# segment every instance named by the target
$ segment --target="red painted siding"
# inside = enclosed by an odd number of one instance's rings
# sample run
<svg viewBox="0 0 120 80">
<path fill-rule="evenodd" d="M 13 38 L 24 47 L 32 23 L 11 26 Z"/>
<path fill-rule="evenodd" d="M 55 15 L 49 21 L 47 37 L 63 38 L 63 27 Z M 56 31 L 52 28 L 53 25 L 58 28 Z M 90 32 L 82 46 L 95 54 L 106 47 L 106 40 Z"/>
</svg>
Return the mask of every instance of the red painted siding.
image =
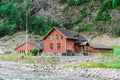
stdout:
<svg viewBox="0 0 120 80">
<path fill-rule="evenodd" d="M 90 46 L 86 46 L 83 48 L 87 48 L 88 49 L 90 53 L 112 53 L 114 51 L 110 49 L 106 49 L 102 48 L 104 49 L 100 48 L 102 49 L 97 49 Z"/>
<path fill-rule="evenodd" d="M 67 41 L 67 50 L 71 52 L 75 52 L 74 47 L 74 40 L 71 40 L 67 39 L 66 43 Z"/>
<path fill-rule="evenodd" d="M 94 53 L 94 48 L 90 46 L 84 46 L 84 50 L 85 48 L 89 50 L 90 53 Z"/>
<path fill-rule="evenodd" d="M 79 46 L 80 45 L 75 44 L 75 51 L 76 53 L 80 53 L 81 49 Z"/>
<path fill-rule="evenodd" d="M 45 39 L 44 42 L 44 51 L 48 53 L 52 52 L 53 53 L 65 53 L 66 51 L 66 38 L 58 31 L 54 29 Z M 61 45 L 61 47 L 58 51 L 57 47 L 57 43 L 60 43 Z M 50 45 L 52 42 L 53 45 L 53 49 L 50 49 Z M 63 39 L 61 39 L 61 34 L 63 37 Z M 58 39 L 55 37 L 58 36 Z M 53 38 L 54 35 L 54 40 Z M 48 38 L 49 36 L 49 40 Z"/>
</svg>

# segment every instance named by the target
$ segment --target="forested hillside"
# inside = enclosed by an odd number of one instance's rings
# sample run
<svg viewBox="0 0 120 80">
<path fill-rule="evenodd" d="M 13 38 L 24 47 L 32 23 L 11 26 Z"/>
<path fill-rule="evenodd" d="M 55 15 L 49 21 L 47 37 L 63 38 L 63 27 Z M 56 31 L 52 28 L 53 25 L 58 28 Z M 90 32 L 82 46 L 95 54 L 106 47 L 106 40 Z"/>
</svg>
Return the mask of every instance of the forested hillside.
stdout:
<svg viewBox="0 0 120 80">
<path fill-rule="evenodd" d="M 113 35 L 120 36 L 120 0 L 0 0 L 0 37 L 7 35 L 12 35 L 16 32 L 21 31 L 25 31 L 26 25 L 26 19 L 28 19 L 28 32 L 31 33 L 37 34 L 41 36 L 45 35 L 51 28 L 55 26 L 58 27 L 62 27 L 70 29 L 75 29 L 76 31 L 86 33 L 95 35 L 99 35 L 105 33 L 109 33 Z"/>
</svg>

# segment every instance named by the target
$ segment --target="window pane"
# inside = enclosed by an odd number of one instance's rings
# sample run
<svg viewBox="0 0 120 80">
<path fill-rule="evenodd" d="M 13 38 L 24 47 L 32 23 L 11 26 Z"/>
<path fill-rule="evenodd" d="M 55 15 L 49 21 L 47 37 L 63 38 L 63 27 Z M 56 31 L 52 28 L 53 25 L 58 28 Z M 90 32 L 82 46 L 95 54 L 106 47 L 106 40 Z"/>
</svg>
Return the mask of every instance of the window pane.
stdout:
<svg viewBox="0 0 120 80">
<path fill-rule="evenodd" d="M 54 40 L 54 35 L 52 35 L 52 40 Z"/>
<path fill-rule="evenodd" d="M 56 34 L 56 40 L 60 39 L 59 38 L 58 34 L 57 36 Z"/>
<path fill-rule="evenodd" d="M 50 36 L 48 36 L 48 40 L 50 40 Z"/>
<path fill-rule="evenodd" d="M 63 39 L 63 36 L 61 34 L 61 39 Z"/>
<path fill-rule="evenodd" d="M 54 44 L 50 43 L 50 49 L 53 49 L 53 45 Z"/>
<path fill-rule="evenodd" d="M 61 49 L 61 44 L 59 43 L 57 43 L 57 49 Z"/>
</svg>

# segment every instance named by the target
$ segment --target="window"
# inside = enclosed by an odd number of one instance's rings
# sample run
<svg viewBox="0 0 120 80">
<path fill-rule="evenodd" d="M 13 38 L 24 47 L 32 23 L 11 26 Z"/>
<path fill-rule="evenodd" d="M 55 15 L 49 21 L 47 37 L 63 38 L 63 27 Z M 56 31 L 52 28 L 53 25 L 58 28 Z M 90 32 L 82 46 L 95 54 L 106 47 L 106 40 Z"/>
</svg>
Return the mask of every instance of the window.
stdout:
<svg viewBox="0 0 120 80">
<path fill-rule="evenodd" d="M 59 38 L 57 34 L 56 36 L 56 40 L 60 39 Z"/>
<path fill-rule="evenodd" d="M 50 36 L 48 36 L 48 40 L 50 40 Z"/>
<path fill-rule="evenodd" d="M 61 44 L 59 43 L 57 43 L 57 49 L 61 49 Z"/>
<path fill-rule="evenodd" d="M 63 36 L 61 34 L 61 39 L 63 39 Z"/>
<path fill-rule="evenodd" d="M 53 43 L 50 43 L 50 48 L 52 51 L 53 47 Z"/>
<path fill-rule="evenodd" d="M 22 53 L 22 50 L 20 50 L 20 53 Z"/>
<path fill-rule="evenodd" d="M 54 35 L 52 35 L 52 40 L 54 40 Z"/>
<path fill-rule="evenodd" d="M 4 51 L 4 48 L 2 48 L 2 51 Z"/>
</svg>

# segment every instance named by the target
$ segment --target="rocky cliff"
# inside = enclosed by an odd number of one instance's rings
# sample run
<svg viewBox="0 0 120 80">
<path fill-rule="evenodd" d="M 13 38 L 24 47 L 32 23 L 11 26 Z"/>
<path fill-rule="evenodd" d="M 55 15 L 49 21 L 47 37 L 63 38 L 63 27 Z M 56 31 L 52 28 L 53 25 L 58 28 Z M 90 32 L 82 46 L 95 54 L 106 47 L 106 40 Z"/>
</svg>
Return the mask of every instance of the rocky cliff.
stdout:
<svg viewBox="0 0 120 80">
<path fill-rule="evenodd" d="M 69 4 L 64 2 L 61 1 L 63 0 L 32 0 L 32 2 L 34 6 L 34 12 L 36 12 L 40 15 L 45 17 L 46 19 L 49 18 L 57 22 L 62 26 L 66 27 L 67 28 L 73 28 L 80 32 L 84 32 L 85 31 L 89 32 L 89 34 L 99 35 L 99 34 L 108 32 L 116 35 L 120 35 L 120 28 L 119 30 L 120 24 L 120 7 L 119 5 L 115 8 L 110 9 L 109 6 L 112 6 L 112 2 L 110 5 L 106 5 L 108 4 L 107 2 L 105 3 L 106 0 L 93 0 L 86 2 L 83 3 L 79 5 L 75 5 L 69 6 Z M 107 7 L 102 11 L 101 12 L 102 7 Z"/>
</svg>

